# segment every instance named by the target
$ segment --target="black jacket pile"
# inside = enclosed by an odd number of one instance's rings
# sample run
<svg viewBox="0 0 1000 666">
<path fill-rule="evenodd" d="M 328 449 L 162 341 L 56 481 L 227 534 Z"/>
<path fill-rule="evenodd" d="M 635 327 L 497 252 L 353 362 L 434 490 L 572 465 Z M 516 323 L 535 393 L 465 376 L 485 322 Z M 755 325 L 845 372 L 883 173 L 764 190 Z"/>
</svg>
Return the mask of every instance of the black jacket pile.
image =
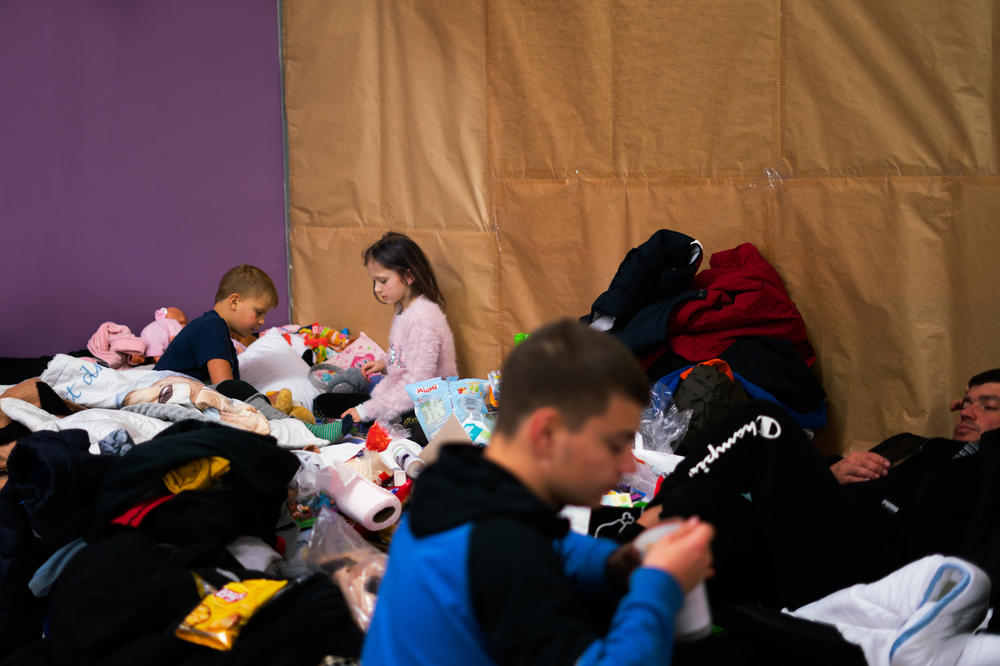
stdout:
<svg viewBox="0 0 1000 666">
<path fill-rule="evenodd" d="M 273 439 L 216 424 L 188 421 L 176 424 L 120 458 L 90 455 L 85 431 L 38 432 L 18 441 L 8 462 L 9 482 L 0 493 L 0 650 L 9 657 L 5 664 L 51 663 L 96 664 L 316 664 L 326 655 L 358 656 L 363 636 L 354 624 L 339 590 L 328 577 L 319 575 L 290 583 L 286 591 L 258 612 L 242 630 L 233 650 L 224 653 L 180 640 L 173 635 L 174 628 L 200 600 L 192 571 L 219 587 L 231 579 L 270 577 L 241 567 L 224 546 L 240 536 L 256 536 L 274 546 L 276 526 L 289 482 L 299 466 L 295 455 L 276 446 Z M 169 494 L 162 482 L 164 473 L 188 461 L 215 455 L 229 459 L 230 471 L 210 490 L 181 492 L 153 509 L 135 528 L 109 522 L 142 501 Z M 28 580 L 53 552 L 80 536 L 88 543 L 68 562 L 46 599 L 35 599 L 27 587 Z"/>
</svg>

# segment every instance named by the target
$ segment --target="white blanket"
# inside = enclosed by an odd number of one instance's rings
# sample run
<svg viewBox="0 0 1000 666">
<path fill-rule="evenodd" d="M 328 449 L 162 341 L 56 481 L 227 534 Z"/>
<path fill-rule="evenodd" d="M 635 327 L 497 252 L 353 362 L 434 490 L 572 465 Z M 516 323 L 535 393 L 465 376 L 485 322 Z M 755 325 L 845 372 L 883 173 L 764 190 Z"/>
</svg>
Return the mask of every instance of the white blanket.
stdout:
<svg viewBox="0 0 1000 666">
<path fill-rule="evenodd" d="M 115 409 L 95 408 L 83 410 L 64 417 L 57 417 L 27 402 L 13 398 L 1 398 L 0 403 L 0 410 L 13 420 L 19 422 L 33 432 L 44 430 L 58 431 L 76 428 L 86 430 L 91 444 L 89 451 L 95 455 L 100 453 L 98 442 L 115 431 L 124 428 L 132 439 L 137 444 L 147 441 L 172 424 L 139 414 Z"/>
<path fill-rule="evenodd" d="M 89 451 L 95 455 L 100 453 L 99 441 L 119 429 L 125 429 L 136 445 L 147 441 L 173 423 L 132 412 L 115 409 L 95 408 L 86 409 L 64 417 L 57 417 L 29 403 L 13 398 L 2 398 L 0 402 L 0 410 L 32 431 L 49 430 L 57 431 L 74 428 L 86 430 L 91 445 Z M 316 437 L 299 419 L 290 418 L 268 421 L 270 433 L 281 447 L 299 448 L 309 445 L 321 447 L 329 445 L 329 441 Z"/>
<path fill-rule="evenodd" d="M 204 385 L 180 373 L 142 369 L 114 370 L 70 355 L 58 354 L 50 361 L 40 378 L 68 401 L 91 408 L 60 420 L 41 410 L 48 418 L 13 407 L 15 413 L 4 412 L 33 431 L 44 429 L 58 430 L 75 427 L 84 429 L 90 434 L 92 450 L 96 450 L 96 442 L 116 429 L 125 428 L 138 445 L 169 426 L 169 422 L 138 414 L 116 411 L 125 404 L 136 402 L 157 402 L 183 405 L 219 417 L 222 422 L 255 432 L 272 435 L 281 446 L 296 448 L 312 444 L 321 447 L 328 445 L 328 441 L 317 437 L 298 419 L 279 419 L 267 421 L 257 410 L 243 402 L 226 398 L 209 389 L 200 390 Z M 168 384 L 172 387 L 169 395 L 159 393 L 160 386 Z"/>
<path fill-rule="evenodd" d="M 174 372 L 136 369 L 118 370 L 108 368 L 80 358 L 59 354 L 50 361 L 40 378 L 66 400 L 87 407 L 97 407 L 113 409 L 121 407 L 125 397 L 131 391 L 149 387 L 158 380 L 179 374 Z"/>
<path fill-rule="evenodd" d="M 156 403 L 180 405 L 197 409 L 226 424 L 260 434 L 270 434 L 268 420 L 255 408 L 238 400 L 228 398 L 190 377 L 179 373 L 143 370 L 115 370 L 66 355 L 56 355 L 40 378 L 67 400 L 91 408 L 119 408 L 129 405 L 145 403 Z"/>
<path fill-rule="evenodd" d="M 1000 664 L 1000 636 L 991 634 L 973 634 L 985 621 L 991 587 L 989 577 L 975 565 L 955 557 L 932 555 L 916 561 L 871 584 L 861 584 L 840 590 L 792 612 L 794 616 L 834 625 L 845 639 L 861 647 L 869 664 L 876 666 L 983 666 Z"/>
</svg>

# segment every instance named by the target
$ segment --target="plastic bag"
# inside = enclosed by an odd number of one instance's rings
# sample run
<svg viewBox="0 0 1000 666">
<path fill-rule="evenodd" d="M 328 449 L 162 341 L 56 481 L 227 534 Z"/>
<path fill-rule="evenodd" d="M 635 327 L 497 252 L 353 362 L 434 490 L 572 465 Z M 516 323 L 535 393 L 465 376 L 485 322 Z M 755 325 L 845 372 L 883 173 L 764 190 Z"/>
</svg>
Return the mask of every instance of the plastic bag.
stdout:
<svg viewBox="0 0 1000 666">
<path fill-rule="evenodd" d="M 414 410 L 421 427 L 429 440 L 433 437 L 453 412 L 451 397 L 447 378 L 436 377 L 426 380 L 409 384 L 404 388 L 414 404 Z"/>
<path fill-rule="evenodd" d="M 330 508 L 323 508 L 313 528 L 305 556 L 305 560 L 329 574 L 334 582 L 340 587 L 355 622 L 363 631 L 367 631 L 374 611 L 378 588 L 384 575 L 387 559 L 387 555 L 370 544 L 355 531 L 340 514 Z"/>
<path fill-rule="evenodd" d="M 484 445 L 488 442 L 495 423 L 495 415 L 489 412 L 486 400 L 489 385 L 487 380 L 469 378 L 461 379 L 453 378 L 434 378 L 406 385 L 406 391 L 414 402 L 414 409 L 418 420 L 427 438 L 432 439 L 453 413 L 474 444 Z"/>
<path fill-rule="evenodd" d="M 488 415 L 484 399 L 485 395 L 484 388 L 485 381 L 477 379 L 460 379 L 449 382 L 449 389 L 454 413 L 458 418 L 464 429 L 475 444 L 484 445 L 489 441 L 493 427 L 492 415 Z"/>
<path fill-rule="evenodd" d="M 636 460 L 636 471 L 622 476 L 622 482 L 630 488 L 644 494 L 644 501 L 649 501 L 654 495 L 657 483 L 660 479 L 660 475 L 654 467 L 640 460 Z"/>
<path fill-rule="evenodd" d="M 658 383 L 651 389 L 649 406 L 643 411 L 640 422 L 640 433 L 643 438 L 644 449 L 672 453 L 686 433 L 692 410 L 678 410 L 672 399 L 672 394 L 665 384 Z"/>
<path fill-rule="evenodd" d="M 332 504 L 328 492 L 332 482 L 332 471 L 323 465 L 320 456 L 306 451 L 293 451 L 299 459 L 300 467 L 292 479 L 287 505 L 289 513 L 299 528 L 304 529 L 310 527 L 315 521 L 323 507 L 328 507 Z"/>
</svg>

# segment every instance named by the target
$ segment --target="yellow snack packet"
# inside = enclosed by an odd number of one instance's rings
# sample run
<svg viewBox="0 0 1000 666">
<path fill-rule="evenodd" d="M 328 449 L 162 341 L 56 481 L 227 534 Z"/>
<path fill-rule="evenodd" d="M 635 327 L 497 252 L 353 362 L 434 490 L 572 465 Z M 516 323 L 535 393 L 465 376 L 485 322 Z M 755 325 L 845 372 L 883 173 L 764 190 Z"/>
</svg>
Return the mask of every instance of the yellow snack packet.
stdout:
<svg viewBox="0 0 1000 666">
<path fill-rule="evenodd" d="M 163 477 L 163 481 L 170 493 L 177 494 L 185 490 L 198 490 L 210 488 L 224 475 L 230 470 L 230 463 L 227 459 L 216 456 L 191 460 L 166 473 Z"/>
<path fill-rule="evenodd" d="M 212 594 L 205 596 L 199 604 L 174 631 L 178 638 L 218 650 L 225 651 L 231 649 L 241 629 L 255 612 L 287 584 L 287 580 L 251 579 L 242 581 L 229 583 Z"/>
</svg>

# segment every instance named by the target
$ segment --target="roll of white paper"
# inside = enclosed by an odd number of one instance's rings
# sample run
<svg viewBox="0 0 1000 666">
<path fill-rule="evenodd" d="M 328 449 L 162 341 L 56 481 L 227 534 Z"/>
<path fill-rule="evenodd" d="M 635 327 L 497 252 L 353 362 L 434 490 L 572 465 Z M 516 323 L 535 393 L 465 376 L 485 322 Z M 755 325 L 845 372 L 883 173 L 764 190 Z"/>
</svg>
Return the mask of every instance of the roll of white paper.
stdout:
<svg viewBox="0 0 1000 666">
<path fill-rule="evenodd" d="M 399 518 L 401 511 L 401 503 L 395 495 L 362 477 L 351 467 L 345 463 L 337 461 L 334 466 L 337 473 L 332 476 L 331 493 L 339 510 L 371 531 L 381 530 L 394 524 Z"/>
<path fill-rule="evenodd" d="M 675 636 L 677 640 L 686 641 L 692 641 L 706 636 L 711 633 L 712 628 L 711 613 L 704 582 L 701 582 L 685 595 L 683 607 L 675 614 Z M 643 555 L 649 550 L 658 539 L 678 528 L 682 523 L 676 522 L 656 526 L 645 531 L 637 537 L 634 543 L 637 550 Z"/>
</svg>

